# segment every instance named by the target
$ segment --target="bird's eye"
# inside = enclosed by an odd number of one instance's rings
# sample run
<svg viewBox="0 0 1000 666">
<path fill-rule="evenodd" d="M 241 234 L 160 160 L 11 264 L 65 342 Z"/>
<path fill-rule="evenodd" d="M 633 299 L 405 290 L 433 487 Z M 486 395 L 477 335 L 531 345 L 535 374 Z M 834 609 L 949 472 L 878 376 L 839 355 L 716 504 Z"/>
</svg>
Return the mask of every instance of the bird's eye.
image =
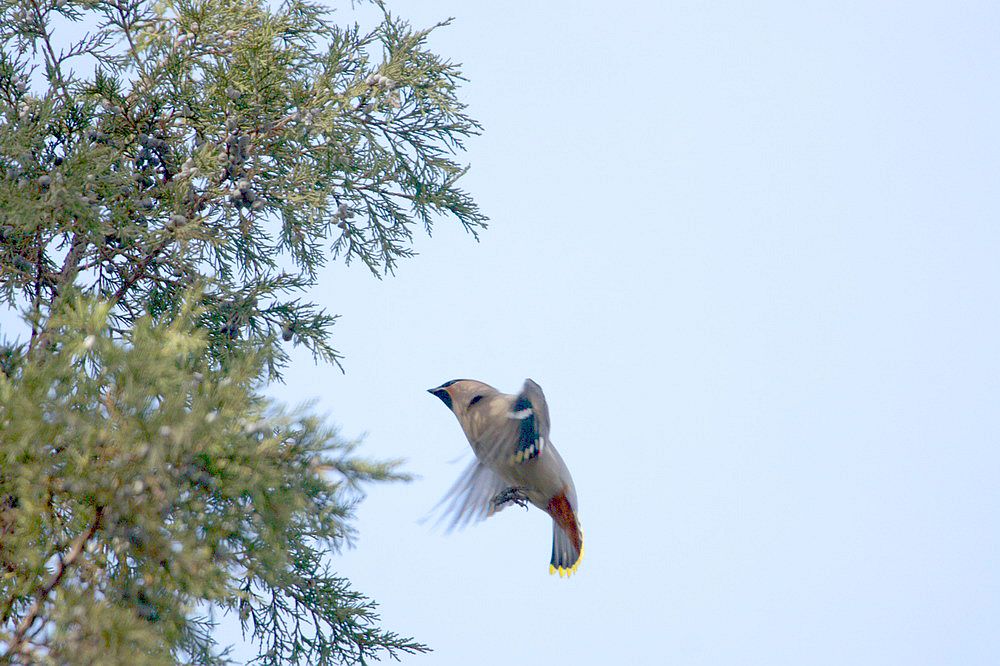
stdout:
<svg viewBox="0 0 1000 666">
<path fill-rule="evenodd" d="M 483 395 L 476 395 L 470 401 L 468 406 L 470 407 L 475 404 L 482 399 Z"/>
</svg>

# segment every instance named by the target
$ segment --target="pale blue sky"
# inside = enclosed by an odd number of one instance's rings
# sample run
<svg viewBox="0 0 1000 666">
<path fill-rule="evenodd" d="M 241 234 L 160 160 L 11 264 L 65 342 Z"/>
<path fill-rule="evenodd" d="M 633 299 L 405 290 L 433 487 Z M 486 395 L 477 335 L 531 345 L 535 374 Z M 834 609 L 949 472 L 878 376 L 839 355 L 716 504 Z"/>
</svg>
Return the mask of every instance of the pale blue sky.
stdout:
<svg viewBox="0 0 1000 666">
<path fill-rule="evenodd" d="M 320 298 L 343 316 L 336 342 L 347 357 L 346 376 L 300 361 L 281 394 L 293 402 L 315 397 L 348 434 L 367 431 L 369 453 L 405 457 L 420 481 L 374 492 L 360 510 L 358 549 L 337 560 L 338 569 L 381 603 L 385 625 L 428 642 L 437 652 L 404 664 L 672 664 L 987 665 L 1000 660 L 1000 294 L 1000 101 L 998 87 L 1000 8 L 994 3 L 835 2 L 477 3 L 443 1 L 394 4 L 418 25 L 455 15 L 455 24 L 435 35 L 433 46 L 466 66 L 465 97 L 487 132 L 471 144 L 472 171 L 465 182 L 493 220 L 479 245 L 445 222 L 393 279 L 376 284 L 360 269 L 329 269 Z M 527 375 L 545 387 L 552 411 L 552 437 L 575 474 L 588 550 L 578 575 L 569 581 L 549 577 L 550 521 L 538 511 L 511 510 L 454 536 L 417 524 L 462 468 L 448 462 L 469 449 L 453 417 L 424 389 L 455 377 L 475 377 L 513 391 Z"/>
<path fill-rule="evenodd" d="M 990 2 L 611 2 L 486 3 L 424 0 L 389 4 L 420 27 L 454 15 L 455 24 L 433 35 L 433 47 L 463 65 L 469 80 L 463 95 L 487 131 L 469 145 L 473 169 L 464 181 L 493 222 L 478 244 L 444 219 L 392 279 L 376 283 L 362 266 L 330 266 L 314 296 L 341 317 L 334 343 L 347 356 L 345 376 L 300 354 L 275 396 L 292 405 L 311 400 L 349 435 L 367 432 L 368 455 L 407 458 L 415 483 L 376 488 L 359 510 L 359 547 L 334 559 L 338 571 L 379 602 L 385 627 L 427 642 L 436 652 L 402 659 L 404 664 L 751 665 L 993 665 L 1000 659 L 1000 415 L 1000 87 L 1000 6 Z M 547 575 L 551 524 L 541 512 L 513 509 L 460 533 L 447 535 L 418 522 L 452 483 L 470 451 L 453 417 L 425 389 L 456 377 L 474 377 L 512 391 L 529 375 L 544 386 L 553 416 L 552 438 L 575 475 L 588 551 L 578 574 L 568 581 Z"/>
</svg>

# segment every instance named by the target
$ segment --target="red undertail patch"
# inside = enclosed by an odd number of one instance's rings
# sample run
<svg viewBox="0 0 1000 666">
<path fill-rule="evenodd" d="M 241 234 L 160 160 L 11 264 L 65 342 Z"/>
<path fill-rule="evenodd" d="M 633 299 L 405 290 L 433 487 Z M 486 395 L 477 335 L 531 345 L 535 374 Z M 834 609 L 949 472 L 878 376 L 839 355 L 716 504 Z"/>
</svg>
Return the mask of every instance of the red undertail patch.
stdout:
<svg viewBox="0 0 1000 666">
<path fill-rule="evenodd" d="M 547 512 L 564 531 L 569 537 L 571 542 L 578 553 L 582 550 L 582 535 L 578 521 L 565 493 L 563 492 L 550 500 L 547 506 Z"/>
</svg>

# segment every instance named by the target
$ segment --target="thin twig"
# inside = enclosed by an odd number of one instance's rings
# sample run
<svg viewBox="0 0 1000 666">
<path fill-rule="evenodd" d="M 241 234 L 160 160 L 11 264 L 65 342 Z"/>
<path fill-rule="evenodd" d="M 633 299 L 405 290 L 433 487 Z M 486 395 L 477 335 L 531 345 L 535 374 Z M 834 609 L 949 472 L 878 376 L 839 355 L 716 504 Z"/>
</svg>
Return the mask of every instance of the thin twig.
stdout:
<svg viewBox="0 0 1000 666">
<path fill-rule="evenodd" d="M 34 350 L 39 341 L 42 330 L 40 322 L 41 320 L 41 300 L 42 278 L 45 257 L 44 246 L 42 242 L 42 229 L 40 225 L 35 235 L 35 246 L 37 250 L 35 266 L 35 291 L 32 301 L 32 331 L 29 343 L 29 354 Z"/>
<path fill-rule="evenodd" d="M 51 37 L 49 33 L 46 18 L 40 5 L 36 0 L 31 0 L 31 7 L 34 12 L 45 48 L 43 54 L 47 64 L 55 85 L 59 87 L 65 100 L 68 104 L 72 104 L 72 96 L 64 79 L 61 66 L 63 60 L 57 56 L 51 43 Z"/>
<path fill-rule="evenodd" d="M 147 277 L 146 272 L 147 267 L 156 257 L 161 252 L 174 240 L 170 237 L 166 237 L 159 242 L 143 259 L 137 261 L 136 265 L 130 276 L 126 277 L 119 288 L 109 300 L 112 305 L 117 306 L 119 302 L 138 280 Z"/>
</svg>

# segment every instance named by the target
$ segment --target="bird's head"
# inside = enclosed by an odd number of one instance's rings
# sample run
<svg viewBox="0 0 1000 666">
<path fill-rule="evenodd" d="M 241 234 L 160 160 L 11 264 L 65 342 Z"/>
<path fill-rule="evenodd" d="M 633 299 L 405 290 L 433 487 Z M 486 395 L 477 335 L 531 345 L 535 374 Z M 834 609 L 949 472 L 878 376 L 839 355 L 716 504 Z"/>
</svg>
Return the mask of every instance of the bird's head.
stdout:
<svg viewBox="0 0 1000 666">
<path fill-rule="evenodd" d="M 461 420 L 470 408 L 485 397 L 497 394 L 496 389 L 482 382 L 466 379 L 455 379 L 427 391 L 439 398 Z"/>
</svg>

